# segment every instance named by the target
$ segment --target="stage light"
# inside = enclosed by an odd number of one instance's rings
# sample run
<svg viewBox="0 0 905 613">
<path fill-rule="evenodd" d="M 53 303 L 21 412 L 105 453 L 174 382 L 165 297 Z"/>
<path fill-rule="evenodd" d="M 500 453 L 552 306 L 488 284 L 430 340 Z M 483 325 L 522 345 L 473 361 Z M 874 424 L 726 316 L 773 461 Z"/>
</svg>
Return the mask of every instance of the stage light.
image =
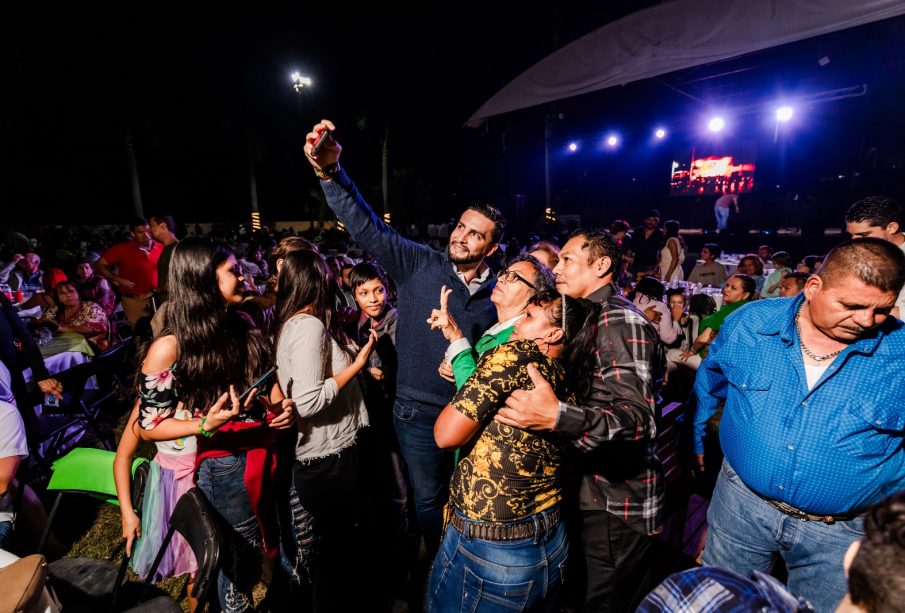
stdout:
<svg viewBox="0 0 905 613">
<path fill-rule="evenodd" d="M 615 148 L 619 143 L 619 139 L 617 135 L 611 134 L 606 138 L 606 142 L 607 146 L 611 148 Z"/>
<path fill-rule="evenodd" d="M 793 108 L 789 106 L 781 106 L 776 111 L 776 117 L 777 121 L 781 122 L 785 122 L 790 120 L 793 116 L 794 112 Z"/>
<path fill-rule="evenodd" d="M 578 148 L 578 144 L 574 142 L 570 142 L 567 148 L 569 152 L 576 152 Z"/>
<path fill-rule="evenodd" d="M 709 120 L 708 126 L 709 130 L 713 132 L 719 132 L 725 127 L 725 122 L 723 118 L 719 117 L 714 117 Z"/>
<path fill-rule="evenodd" d="M 654 133 L 654 134 L 656 138 L 661 140 L 665 138 L 666 136 L 666 131 L 665 129 L 661 127 L 662 128 L 657 128 Z"/>
</svg>

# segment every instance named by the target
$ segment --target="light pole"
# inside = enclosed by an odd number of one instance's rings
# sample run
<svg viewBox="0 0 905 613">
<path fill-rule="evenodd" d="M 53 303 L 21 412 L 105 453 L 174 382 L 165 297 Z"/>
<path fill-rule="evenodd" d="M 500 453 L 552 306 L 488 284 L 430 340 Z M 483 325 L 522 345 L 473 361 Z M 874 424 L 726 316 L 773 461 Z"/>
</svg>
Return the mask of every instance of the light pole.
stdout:
<svg viewBox="0 0 905 613">
<path fill-rule="evenodd" d="M 300 127 L 302 127 L 304 134 L 304 124 L 302 114 L 302 91 L 304 87 L 311 86 L 313 82 L 311 78 L 302 75 L 297 71 L 291 75 L 293 86 L 298 96 L 298 110 Z"/>
</svg>

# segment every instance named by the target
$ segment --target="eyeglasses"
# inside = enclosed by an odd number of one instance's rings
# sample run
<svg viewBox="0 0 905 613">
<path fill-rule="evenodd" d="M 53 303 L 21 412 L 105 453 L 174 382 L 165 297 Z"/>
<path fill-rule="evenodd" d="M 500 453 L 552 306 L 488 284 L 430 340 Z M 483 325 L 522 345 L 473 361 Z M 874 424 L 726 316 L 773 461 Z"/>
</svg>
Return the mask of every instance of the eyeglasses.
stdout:
<svg viewBox="0 0 905 613">
<path fill-rule="evenodd" d="M 537 292 L 537 288 L 531 283 L 523 277 L 514 271 L 507 269 L 503 269 L 498 271 L 496 276 L 498 280 L 507 283 L 513 283 L 516 281 L 520 281 Z"/>
</svg>

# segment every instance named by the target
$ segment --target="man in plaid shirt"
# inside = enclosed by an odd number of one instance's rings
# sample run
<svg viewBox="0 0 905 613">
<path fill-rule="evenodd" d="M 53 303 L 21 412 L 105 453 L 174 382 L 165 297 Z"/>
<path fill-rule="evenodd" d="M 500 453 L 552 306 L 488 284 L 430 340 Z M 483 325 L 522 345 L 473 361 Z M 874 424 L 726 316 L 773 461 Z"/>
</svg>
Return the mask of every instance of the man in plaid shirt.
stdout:
<svg viewBox="0 0 905 613">
<path fill-rule="evenodd" d="M 655 453 L 656 429 L 654 418 L 655 384 L 661 362 L 661 347 L 656 329 L 632 303 L 619 294 L 612 282 L 621 261 L 621 250 L 611 233 L 579 230 L 566 242 L 554 271 L 559 291 L 573 297 L 587 299 L 602 305 L 596 344 L 597 361 L 591 393 L 578 407 L 558 401 L 549 385 L 529 366 L 535 386 L 531 391 L 514 391 L 495 419 L 501 423 L 528 430 L 554 430 L 574 440 L 576 447 L 583 452 L 583 475 L 579 497 L 581 515 L 583 552 L 586 569 L 585 611 L 631 611 L 651 587 L 650 564 L 645 560 L 652 547 L 652 535 L 660 530 L 663 520 L 663 468 Z"/>
</svg>

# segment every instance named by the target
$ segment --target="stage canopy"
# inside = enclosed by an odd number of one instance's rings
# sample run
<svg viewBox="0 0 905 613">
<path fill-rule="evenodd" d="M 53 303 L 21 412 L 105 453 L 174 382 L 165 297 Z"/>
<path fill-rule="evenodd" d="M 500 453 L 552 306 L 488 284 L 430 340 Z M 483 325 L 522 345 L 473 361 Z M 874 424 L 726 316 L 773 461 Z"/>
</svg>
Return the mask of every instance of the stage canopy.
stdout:
<svg viewBox="0 0 905 613">
<path fill-rule="evenodd" d="M 522 73 L 487 101 L 465 124 L 471 127 L 479 126 L 489 117 L 701 65 L 728 59 L 769 48 L 905 14 L 905 0 L 722 0 L 718 1 L 674 0 L 638 12 L 606 25 L 560 49 Z"/>
</svg>

